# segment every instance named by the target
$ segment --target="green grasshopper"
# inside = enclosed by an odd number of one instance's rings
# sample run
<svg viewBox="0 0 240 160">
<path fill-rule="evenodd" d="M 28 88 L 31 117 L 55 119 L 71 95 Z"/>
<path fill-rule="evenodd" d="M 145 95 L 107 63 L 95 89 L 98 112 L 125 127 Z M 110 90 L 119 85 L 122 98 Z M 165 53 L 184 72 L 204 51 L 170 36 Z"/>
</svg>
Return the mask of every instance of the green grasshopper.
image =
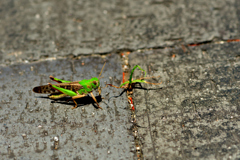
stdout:
<svg viewBox="0 0 240 160">
<path fill-rule="evenodd" d="M 144 79 L 148 79 L 153 77 L 146 77 L 146 71 L 142 69 L 139 65 L 136 65 L 131 71 L 130 78 L 129 76 L 129 81 L 124 82 L 118 87 L 119 86 L 115 86 L 111 84 L 107 84 L 107 85 L 117 88 L 124 88 L 124 90 L 120 95 L 120 97 L 123 93 L 123 92 L 127 91 L 128 99 L 130 106 L 131 104 L 131 108 L 134 112 L 135 110 L 135 108 L 133 102 L 132 96 L 129 96 L 133 94 L 133 86 L 134 88 L 135 84 L 140 83 L 145 83 L 149 84 L 158 85 L 162 83 L 163 82 L 159 83 L 153 83 L 145 81 Z M 145 72 L 145 73 L 144 77 L 139 79 L 133 80 L 132 79 L 133 73 L 136 68 L 138 68 L 143 71 Z M 115 96 L 113 97 L 117 97 L 119 96 Z"/>
<path fill-rule="evenodd" d="M 142 69 L 139 65 L 135 65 L 131 71 L 131 72 L 130 76 L 129 81 L 127 81 L 123 83 L 118 87 L 111 84 L 107 84 L 107 85 L 117 88 L 123 88 L 127 90 L 127 91 L 131 91 L 133 88 L 135 84 L 140 83 L 145 83 L 149 84 L 158 85 L 162 83 L 163 82 L 159 83 L 153 83 L 145 81 L 144 79 L 148 79 L 153 77 L 146 77 L 146 71 Z M 145 72 L 145 73 L 144 77 L 139 79 L 133 80 L 132 79 L 133 73 L 136 68 L 138 68 L 143 71 Z"/>
<path fill-rule="evenodd" d="M 75 104 L 75 107 L 71 108 L 73 109 L 77 108 L 77 102 L 74 100 L 76 99 L 84 97 L 90 93 L 93 99 L 96 103 L 98 107 L 98 108 L 102 109 L 99 105 L 95 97 L 92 92 L 94 88 L 95 89 L 98 89 L 99 94 L 101 97 L 101 92 L 100 83 L 99 78 L 100 80 L 100 76 L 106 63 L 105 63 L 100 73 L 98 78 L 96 77 L 94 77 L 88 80 L 84 79 L 85 80 L 70 82 L 72 81 L 67 81 L 55 78 L 53 76 L 49 76 L 50 79 L 60 84 L 54 84 L 48 83 L 48 85 L 38 86 L 33 88 L 33 92 L 38 93 L 50 94 L 48 97 L 51 99 L 58 99 L 69 96 L 72 98 L 68 100 L 72 100 Z"/>
</svg>

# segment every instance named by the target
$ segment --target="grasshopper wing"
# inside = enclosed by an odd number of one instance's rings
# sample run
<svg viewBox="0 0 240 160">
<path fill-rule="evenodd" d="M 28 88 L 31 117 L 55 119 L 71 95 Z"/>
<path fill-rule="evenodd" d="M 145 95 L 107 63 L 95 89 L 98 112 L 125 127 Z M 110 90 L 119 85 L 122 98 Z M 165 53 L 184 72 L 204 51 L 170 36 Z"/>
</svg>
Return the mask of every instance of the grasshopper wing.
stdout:
<svg viewBox="0 0 240 160">
<path fill-rule="evenodd" d="M 78 89 L 83 89 L 83 85 L 82 87 L 78 82 L 79 81 L 74 81 L 76 82 L 64 83 L 54 84 L 55 86 L 70 90 L 75 91 L 80 90 Z M 59 91 L 51 87 L 49 86 L 51 85 L 44 85 L 42 86 L 38 86 L 33 88 L 33 92 L 38 93 L 50 94 L 53 93 L 59 93 Z"/>
<path fill-rule="evenodd" d="M 44 85 L 42 86 L 38 86 L 33 88 L 33 92 L 38 93 L 50 94 L 51 93 L 57 93 L 58 91 L 54 89 L 53 89 L 48 85 Z"/>
</svg>

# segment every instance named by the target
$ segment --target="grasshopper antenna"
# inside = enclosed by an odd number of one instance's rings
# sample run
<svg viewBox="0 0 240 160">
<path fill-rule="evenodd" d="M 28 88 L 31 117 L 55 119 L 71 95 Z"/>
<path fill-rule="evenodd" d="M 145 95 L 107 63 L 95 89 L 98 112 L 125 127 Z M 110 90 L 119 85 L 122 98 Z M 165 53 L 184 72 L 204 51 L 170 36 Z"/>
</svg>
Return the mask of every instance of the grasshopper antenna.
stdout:
<svg viewBox="0 0 240 160">
<path fill-rule="evenodd" d="M 100 77 L 104 68 L 105 64 L 107 63 L 105 62 L 99 75 L 98 79 L 100 79 Z"/>
<path fill-rule="evenodd" d="M 107 62 L 105 62 L 99 75 L 98 80 L 99 82 L 99 79 L 103 78 L 101 77 L 100 77 L 106 63 Z M 101 95 L 101 89 L 100 84 L 98 88 L 99 95 Z M 103 98 L 103 97 L 102 96 L 102 98 Z"/>
</svg>

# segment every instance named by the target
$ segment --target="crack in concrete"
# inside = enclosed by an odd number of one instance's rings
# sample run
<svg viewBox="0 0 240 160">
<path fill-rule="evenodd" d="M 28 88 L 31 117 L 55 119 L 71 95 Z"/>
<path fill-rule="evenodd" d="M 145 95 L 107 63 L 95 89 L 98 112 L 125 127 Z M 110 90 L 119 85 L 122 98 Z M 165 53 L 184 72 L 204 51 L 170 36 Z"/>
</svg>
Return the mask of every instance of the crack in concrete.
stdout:
<svg viewBox="0 0 240 160">
<path fill-rule="evenodd" d="M 129 109 L 131 112 L 131 118 L 132 128 L 131 126 L 132 133 L 134 137 L 135 147 L 135 152 L 137 159 L 141 160 L 142 159 L 143 159 L 142 143 L 138 133 L 138 128 L 136 116 L 134 104 L 133 97 L 133 89 L 131 86 L 129 89 L 129 87 L 125 90 L 127 91 L 127 95 L 129 107 Z M 124 52 L 122 53 L 121 54 L 122 60 L 123 78 L 122 80 L 124 84 L 124 82 L 128 81 L 128 80 L 130 76 L 130 66 L 128 62 L 128 54 L 129 56 L 130 52 Z"/>
</svg>

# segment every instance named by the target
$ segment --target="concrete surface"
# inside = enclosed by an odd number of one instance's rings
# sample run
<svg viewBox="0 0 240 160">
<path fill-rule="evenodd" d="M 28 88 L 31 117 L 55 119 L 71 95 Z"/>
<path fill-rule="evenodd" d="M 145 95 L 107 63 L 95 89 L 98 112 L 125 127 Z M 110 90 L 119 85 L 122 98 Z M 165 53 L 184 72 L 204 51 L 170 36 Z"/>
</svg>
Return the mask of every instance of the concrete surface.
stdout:
<svg viewBox="0 0 240 160">
<path fill-rule="evenodd" d="M 99 53 L 107 53 L 121 49 L 126 49 L 135 50 L 141 48 L 162 47 L 188 43 L 193 43 L 225 39 L 239 38 L 239 1 L 235 0 L 217 0 L 213 1 L 205 0 L 173 0 L 169 1 L 165 0 L 142 0 L 100 1 L 102 0 L 87 1 L 73 0 L 75 1 L 53 0 L 48 1 L 40 0 L 35 1 L 27 0 L 18 1 L 14 0 L 2 0 L 0 3 L 0 17 L 1 21 L 0 30 L 0 46 L 2 54 L 2 62 L 9 64 L 17 62 L 31 61 L 51 57 L 57 57 L 74 56 Z"/>
<path fill-rule="evenodd" d="M 239 152 L 240 140 L 240 121 L 239 112 L 240 103 L 239 99 L 240 93 L 239 85 L 240 81 L 240 61 L 239 63 L 240 48 L 239 43 L 229 43 L 225 44 L 218 44 L 204 45 L 200 47 L 190 47 L 187 54 L 180 50 L 172 49 L 166 49 L 149 51 L 141 53 L 131 53 L 129 58 L 132 66 L 139 64 L 147 71 L 149 76 L 162 76 L 151 81 L 155 83 L 162 81 L 161 87 L 148 84 L 141 85 L 148 90 L 136 89 L 134 95 L 135 105 L 138 125 L 140 125 L 139 132 L 143 142 L 143 154 L 146 159 L 239 159 L 240 151 Z M 175 59 L 170 55 L 176 54 Z"/>
<path fill-rule="evenodd" d="M 34 94 L 31 88 L 50 82 L 49 75 L 66 80 L 77 80 L 88 79 L 99 74 L 104 62 L 107 62 L 103 74 L 104 78 L 100 80 L 103 87 L 107 82 L 116 85 L 121 84 L 123 62 L 118 54 L 122 51 L 131 51 L 129 62 L 132 68 L 136 63 L 147 70 L 149 76 L 162 76 L 148 80 L 152 82 L 164 82 L 158 86 L 144 84 L 142 89 L 134 89 L 134 104 L 136 108 L 137 124 L 143 157 L 139 159 L 239 159 L 240 140 L 239 135 L 239 42 L 228 42 L 232 39 L 239 40 L 240 0 L 217 0 L 213 1 L 203 0 L 151 0 L 93 1 L 33 0 L 1 0 L 0 5 L 0 97 L 0 159 L 137 159 L 135 143 L 132 133 L 131 113 L 127 106 L 128 101 L 125 94 L 117 98 L 108 99 L 113 96 L 119 95 L 123 90 L 109 87 L 102 89 L 104 100 L 97 96 L 99 103 L 103 110 L 96 109 L 93 101 L 89 96 L 78 100 L 79 106 L 76 110 L 71 110 L 73 103 L 60 100 L 55 102 L 44 95 Z M 140 77 L 140 71 L 134 73 L 135 78 Z M 195 43 L 200 44 L 193 47 L 187 45 Z"/>
<path fill-rule="evenodd" d="M 74 102 L 57 101 L 53 104 L 53 100 L 48 99 L 46 94 L 36 94 L 31 91 L 34 86 L 43 85 L 51 81 L 47 76 L 52 75 L 67 80 L 76 80 L 89 79 L 99 74 L 104 63 L 106 60 L 106 65 L 103 72 L 101 82 L 104 87 L 104 82 L 112 83 L 116 85 L 120 83 L 121 75 L 121 66 L 118 62 L 118 56 L 114 55 L 104 59 L 99 57 L 87 58 L 73 61 L 65 60 L 49 61 L 38 63 L 33 63 L 30 65 L 15 65 L 8 67 L 2 67 L 0 76 L 1 86 L 1 104 L 1 130 L 0 143 L 1 159 L 15 158 L 20 159 L 133 159 L 133 152 L 131 152 L 134 146 L 132 142 L 133 138 L 128 132 L 128 128 L 130 128 L 129 115 L 128 111 L 124 105 L 126 101 L 123 97 L 109 101 L 108 103 L 107 99 L 111 96 L 115 95 L 112 88 L 106 89 L 102 89 L 102 95 L 106 100 L 102 100 L 96 97 L 100 102 L 99 103 L 103 110 L 97 109 L 91 104 L 95 102 L 89 97 L 78 99 L 79 107 L 74 110 L 70 109 L 74 106 Z M 57 136 L 59 143 L 56 149 L 54 140 Z"/>
</svg>

